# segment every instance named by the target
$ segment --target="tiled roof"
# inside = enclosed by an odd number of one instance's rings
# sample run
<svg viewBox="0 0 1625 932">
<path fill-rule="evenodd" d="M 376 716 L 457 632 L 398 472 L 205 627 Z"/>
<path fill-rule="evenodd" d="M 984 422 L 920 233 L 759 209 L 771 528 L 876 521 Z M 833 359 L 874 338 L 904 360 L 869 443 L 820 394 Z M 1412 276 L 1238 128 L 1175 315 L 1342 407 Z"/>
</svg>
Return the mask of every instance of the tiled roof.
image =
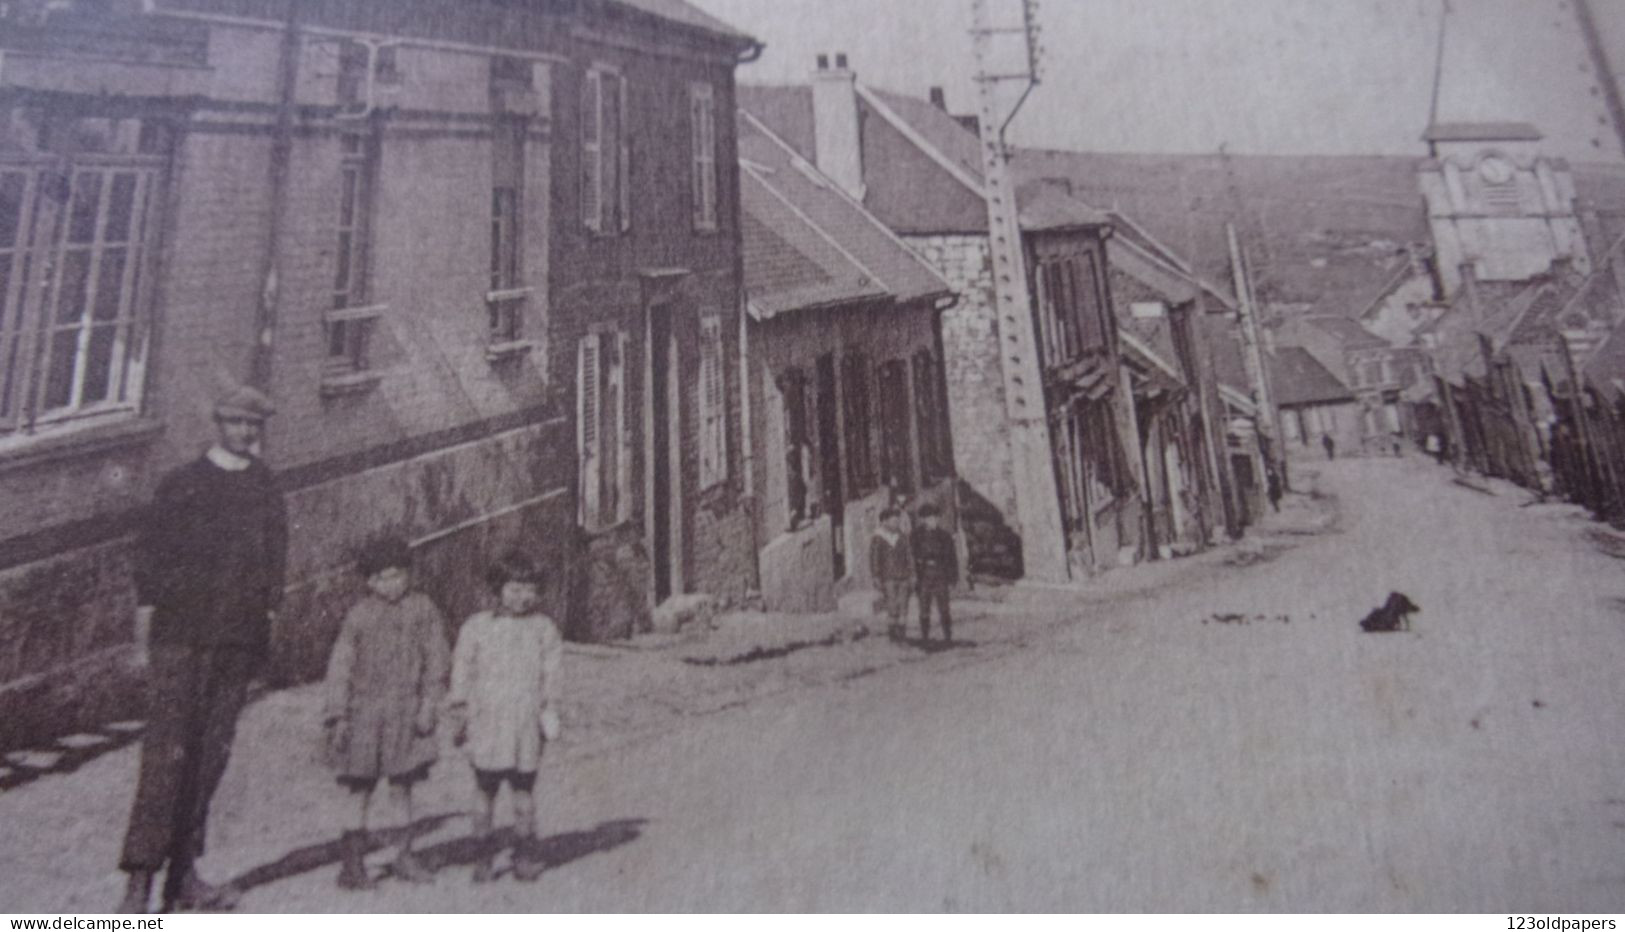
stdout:
<svg viewBox="0 0 1625 932">
<path fill-rule="evenodd" d="M 952 116 L 926 100 L 860 86 L 857 96 L 862 129 L 865 205 L 891 228 L 903 234 L 986 234 L 986 207 L 981 194 L 982 175 L 979 138 Z M 741 86 L 738 91 L 739 106 L 758 120 L 806 159 L 816 159 L 817 138 L 810 86 Z M 1023 230 L 1054 231 L 1107 225 L 1111 218 L 1080 198 L 1030 184 L 1018 186 L 1018 202 Z"/>
<path fill-rule="evenodd" d="M 756 41 L 751 37 L 727 23 L 705 12 L 684 0 L 611 0 L 617 4 L 677 24 L 701 30 L 722 37 L 748 43 Z"/>
<path fill-rule="evenodd" d="M 741 114 L 739 130 L 743 202 L 746 216 L 745 235 L 746 284 L 752 308 L 760 317 L 836 303 L 890 296 L 903 303 L 946 297 L 952 289 L 922 259 L 885 229 L 883 225 L 784 143 L 772 137 L 748 115 Z"/>
<path fill-rule="evenodd" d="M 1303 347 L 1282 347 L 1268 357 L 1271 377 L 1270 383 L 1278 406 L 1292 406 L 1352 401 L 1354 396 L 1350 389 Z"/>
<path fill-rule="evenodd" d="M 963 125 L 957 119 L 928 100 L 875 89 L 874 94 L 940 153 L 979 182 L 983 179 L 983 164 L 978 136 Z"/>
<path fill-rule="evenodd" d="M 1387 341 L 1368 330 L 1356 321 L 1345 317 L 1321 316 L 1311 316 L 1304 319 L 1306 323 L 1333 336 L 1344 350 L 1380 348 L 1385 348 L 1390 345 Z"/>
</svg>

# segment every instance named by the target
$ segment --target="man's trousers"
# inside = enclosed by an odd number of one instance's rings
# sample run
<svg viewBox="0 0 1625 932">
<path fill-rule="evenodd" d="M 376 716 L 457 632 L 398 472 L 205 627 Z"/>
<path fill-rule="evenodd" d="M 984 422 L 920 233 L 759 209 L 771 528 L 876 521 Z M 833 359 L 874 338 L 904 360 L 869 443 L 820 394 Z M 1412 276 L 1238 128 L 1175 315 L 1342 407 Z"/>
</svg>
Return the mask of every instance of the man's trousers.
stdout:
<svg viewBox="0 0 1625 932">
<path fill-rule="evenodd" d="M 203 853 L 210 802 L 227 765 L 238 717 L 246 698 L 249 681 L 259 668 L 259 653 L 239 647 L 155 645 L 150 650 L 148 723 L 143 738 L 139 777 L 120 864 L 121 869 L 157 871 L 167 863 L 173 868 L 186 868 Z"/>
</svg>

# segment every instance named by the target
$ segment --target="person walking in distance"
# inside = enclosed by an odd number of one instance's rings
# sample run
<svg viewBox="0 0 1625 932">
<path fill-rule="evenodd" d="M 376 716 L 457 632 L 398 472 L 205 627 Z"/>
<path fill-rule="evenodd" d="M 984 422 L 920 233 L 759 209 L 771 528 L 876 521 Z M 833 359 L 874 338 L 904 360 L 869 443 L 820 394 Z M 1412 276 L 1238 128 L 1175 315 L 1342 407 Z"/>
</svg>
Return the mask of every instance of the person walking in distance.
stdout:
<svg viewBox="0 0 1625 932">
<path fill-rule="evenodd" d="M 915 567 L 908 534 L 903 531 L 901 512 L 895 508 L 887 508 L 880 514 L 880 524 L 870 544 L 871 575 L 880 594 L 878 606 L 888 618 L 888 636 L 899 640 L 905 633 L 903 618 L 910 600 Z"/>
<path fill-rule="evenodd" d="M 945 643 L 952 641 L 952 625 L 950 609 L 950 591 L 959 580 L 958 554 L 953 536 L 941 527 L 940 512 L 936 506 L 928 504 L 919 510 L 921 526 L 912 536 L 920 624 L 922 640 L 930 640 L 930 610 L 935 603 Z"/>
<path fill-rule="evenodd" d="M 1329 433 L 1322 435 L 1322 444 L 1328 460 L 1335 460 L 1335 441 Z"/>
<path fill-rule="evenodd" d="M 268 397 L 253 388 L 241 387 L 222 397 L 213 410 L 219 441 L 201 457 L 162 478 L 141 529 L 135 579 L 138 596 L 136 650 L 149 682 L 148 710 L 137 785 L 119 865 L 128 876 L 121 912 L 147 912 L 154 877 L 164 870 L 163 909 L 231 909 L 237 892 L 205 882 L 195 868 L 204 848 L 210 802 L 226 768 L 239 714 L 268 654 L 273 618 L 285 585 L 286 505 L 259 453 L 264 425 L 275 409 Z"/>
</svg>

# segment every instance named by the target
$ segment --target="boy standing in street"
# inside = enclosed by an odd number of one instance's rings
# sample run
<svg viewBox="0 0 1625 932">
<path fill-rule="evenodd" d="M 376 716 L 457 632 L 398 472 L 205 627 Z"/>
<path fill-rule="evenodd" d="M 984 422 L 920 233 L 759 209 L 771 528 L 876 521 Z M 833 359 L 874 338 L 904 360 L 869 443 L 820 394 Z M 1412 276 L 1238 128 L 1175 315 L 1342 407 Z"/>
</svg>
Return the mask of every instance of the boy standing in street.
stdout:
<svg viewBox="0 0 1625 932">
<path fill-rule="evenodd" d="M 363 861 L 369 848 L 369 807 L 380 780 L 387 781 L 397 809 L 403 812 L 405 832 L 392 869 L 393 875 L 416 884 L 433 879 L 430 870 L 412 853 L 413 785 L 424 780 L 437 756 L 435 726 L 450 664 L 443 615 L 428 596 L 411 590 L 411 549 L 404 539 L 386 538 L 366 546 L 357 563 L 369 593 L 348 611 L 331 655 L 326 680 L 328 698 L 324 722 L 330 756 L 340 784 L 349 790 L 356 803 L 356 826 L 343 832 L 343 864 L 337 880 L 340 888 L 358 890 L 374 886 Z"/>
<path fill-rule="evenodd" d="M 941 526 L 939 509 L 934 505 L 927 504 L 918 511 L 922 527 L 913 534 L 912 547 L 915 559 L 919 606 L 919 616 L 922 640 L 929 640 L 930 613 L 933 603 L 937 606 L 944 642 L 952 642 L 952 626 L 949 601 L 951 589 L 959 580 L 957 549 L 953 536 Z"/>
<path fill-rule="evenodd" d="M 915 568 L 909 537 L 902 530 L 900 512 L 894 508 L 886 508 L 881 514 L 881 524 L 872 541 L 870 551 L 871 573 L 880 595 L 880 604 L 888 619 L 888 634 L 894 638 L 901 638 L 905 631 L 903 620 L 910 599 Z"/>
</svg>

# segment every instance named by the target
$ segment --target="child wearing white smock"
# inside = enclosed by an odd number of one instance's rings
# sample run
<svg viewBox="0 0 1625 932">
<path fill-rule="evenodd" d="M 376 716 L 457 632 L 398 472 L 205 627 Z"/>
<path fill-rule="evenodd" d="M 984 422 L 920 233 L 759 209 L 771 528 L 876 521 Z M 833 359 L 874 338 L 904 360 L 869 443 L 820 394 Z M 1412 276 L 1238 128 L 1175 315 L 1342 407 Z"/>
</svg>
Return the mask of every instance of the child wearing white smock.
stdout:
<svg viewBox="0 0 1625 932">
<path fill-rule="evenodd" d="M 498 561 L 487 576 L 500 604 L 496 610 L 474 614 L 460 630 L 452 661 L 449 713 L 455 727 L 454 739 L 471 760 L 480 797 L 475 815 L 476 832 L 485 836 L 492 828 L 496 798 L 504 782 L 511 788 L 518 841 L 513 858 L 516 878 L 534 880 L 544 867 L 536 839 L 534 788 L 545 743 L 558 737 L 560 726 L 558 714 L 563 639 L 552 619 L 538 609 L 543 573 L 523 555 L 509 554 Z M 494 875 L 491 853 L 476 864 L 475 882 L 489 881 Z"/>
</svg>

